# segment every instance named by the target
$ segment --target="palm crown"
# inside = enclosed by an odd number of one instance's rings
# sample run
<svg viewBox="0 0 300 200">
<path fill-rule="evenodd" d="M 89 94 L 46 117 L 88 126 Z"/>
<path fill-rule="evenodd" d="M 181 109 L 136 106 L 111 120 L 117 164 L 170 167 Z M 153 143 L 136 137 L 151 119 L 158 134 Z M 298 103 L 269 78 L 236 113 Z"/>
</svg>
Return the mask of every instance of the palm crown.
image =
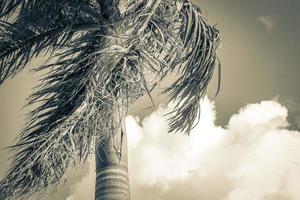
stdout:
<svg viewBox="0 0 300 200">
<path fill-rule="evenodd" d="M 216 51 L 219 40 L 218 30 L 209 25 L 199 9 L 186 0 L 156 0 L 127 2 L 122 12 L 114 6 L 111 0 L 30 0 L 5 0 L 0 2 L 0 84 L 20 71 L 35 57 L 41 55 L 49 56 L 48 61 L 45 65 L 36 67 L 36 71 L 46 70 L 47 74 L 42 79 L 40 86 L 28 100 L 28 105 L 39 105 L 29 115 L 27 126 L 22 130 L 18 143 L 11 147 L 15 152 L 11 167 L 0 185 L 1 194 L 4 198 L 19 197 L 39 191 L 59 181 L 69 167 L 83 163 L 91 151 L 93 141 L 104 144 L 115 129 L 118 129 L 127 110 L 128 105 L 143 95 L 150 92 L 161 79 L 170 71 L 176 71 L 180 78 L 164 91 L 177 103 L 174 112 L 169 119 L 170 131 L 179 131 L 187 133 L 192 129 L 195 120 L 199 115 L 199 100 L 204 95 L 217 60 Z"/>
</svg>

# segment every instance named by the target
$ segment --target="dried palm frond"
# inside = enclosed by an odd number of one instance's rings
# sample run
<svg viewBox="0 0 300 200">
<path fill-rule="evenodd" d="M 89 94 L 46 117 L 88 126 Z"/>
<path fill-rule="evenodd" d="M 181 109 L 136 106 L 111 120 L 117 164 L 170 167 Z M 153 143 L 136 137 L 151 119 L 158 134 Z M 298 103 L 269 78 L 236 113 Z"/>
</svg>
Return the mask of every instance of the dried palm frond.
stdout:
<svg viewBox="0 0 300 200">
<path fill-rule="evenodd" d="M 36 68 L 37 71 L 47 70 L 47 75 L 43 78 L 40 86 L 28 101 L 28 105 L 39 105 L 28 116 L 29 122 L 20 135 L 19 142 L 12 147 L 15 153 L 11 167 L 4 179 L 0 183 L 0 196 L 5 199 L 23 197 L 41 191 L 50 185 L 59 182 L 69 167 L 84 163 L 93 146 L 93 141 L 103 145 L 120 126 L 127 112 L 123 109 L 143 95 L 149 93 L 168 72 L 178 70 L 180 78 L 171 85 L 165 92 L 169 93 L 171 99 L 178 102 L 175 111 L 176 115 L 170 117 L 170 131 L 180 131 L 189 132 L 199 112 L 199 101 L 205 92 L 216 62 L 216 52 L 219 38 L 218 31 L 207 23 L 199 9 L 186 0 L 156 0 L 140 1 L 133 6 L 111 18 L 100 12 L 104 10 L 101 1 L 81 1 L 77 0 L 47 1 L 40 0 L 26 1 L 16 1 L 0 3 L 0 8 L 4 9 L 0 14 L 0 18 L 4 18 L 19 8 L 19 14 L 14 21 L 9 23 L 4 21 L 0 22 L 0 84 L 6 79 L 16 74 L 35 56 L 45 51 L 54 52 L 48 64 Z"/>
</svg>

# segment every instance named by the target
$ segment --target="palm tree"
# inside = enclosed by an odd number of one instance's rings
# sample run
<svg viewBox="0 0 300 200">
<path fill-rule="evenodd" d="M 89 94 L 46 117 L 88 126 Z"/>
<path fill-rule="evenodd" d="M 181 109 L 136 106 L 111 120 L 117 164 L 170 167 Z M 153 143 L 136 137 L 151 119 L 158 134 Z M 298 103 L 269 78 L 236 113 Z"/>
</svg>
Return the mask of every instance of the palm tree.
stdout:
<svg viewBox="0 0 300 200">
<path fill-rule="evenodd" d="M 219 40 L 219 34 L 215 27 L 209 25 L 199 9 L 187 0 L 36 0 L 1 0 L 0 5 L 0 84 L 20 71 L 36 56 L 48 57 L 46 64 L 34 68 L 33 70 L 46 72 L 39 86 L 28 100 L 28 105 L 37 107 L 29 113 L 27 126 L 21 131 L 17 144 L 11 147 L 14 152 L 11 167 L 0 184 L 0 199 L 24 198 L 42 191 L 51 185 L 58 184 L 68 169 L 83 164 L 91 153 L 95 151 L 97 176 L 95 199 L 130 199 L 127 166 L 127 147 L 124 120 L 129 105 L 145 94 L 151 97 L 150 92 L 167 73 L 174 71 L 180 76 L 172 85 L 163 92 L 167 93 L 172 101 L 176 101 L 176 108 L 169 116 L 170 133 L 178 131 L 188 134 L 193 127 L 195 120 L 199 118 L 199 101 L 204 95 L 215 66 L 218 62 L 216 51 Z"/>
</svg>

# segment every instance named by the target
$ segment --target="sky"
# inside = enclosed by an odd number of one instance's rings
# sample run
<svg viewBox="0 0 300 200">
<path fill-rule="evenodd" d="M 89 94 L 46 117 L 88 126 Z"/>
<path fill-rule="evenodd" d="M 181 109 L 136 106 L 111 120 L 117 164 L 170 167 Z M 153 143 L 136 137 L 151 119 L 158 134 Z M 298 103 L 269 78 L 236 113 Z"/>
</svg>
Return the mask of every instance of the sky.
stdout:
<svg viewBox="0 0 300 200">
<path fill-rule="evenodd" d="M 298 200 L 300 196 L 299 190 L 300 166 L 300 132 L 288 129 L 288 109 L 274 100 L 270 100 L 248 105 L 240 109 L 238 113 L 232 115 L 226 127 L 216 126 L 215 121 L 217 111 L 214 103 L 206 98 L 202 103 L 201 121 L 193 130 L 190 137 L 185 137 L 179 134 L 175 135 L 167 134 L 168 126 L 163 116 L 174 109 L 172 104 L 161 106 L 142 120 L 133 116 L 128 116 L 126 120 L 129 142 L 129 169 L 132 199 L 155 200 L 238 200 Z M 89 168 L 83 178 L 73 184 L 67 200 L 86 199 L 93 199 L 93 190 L 95 177 L 93 159 L 89 164 Z"/>
<path fill-rule="evenodd" d="M 203 110 L 200 124 L 193 131 L 190 137 L 179 135 L 166 134 L 166 121 L 160 115 L 173 107 L 165 104 L 165 97 L 154 91 L 153 96 L 157 109 L 147 109 L 150 105 L 150 100 L 146 97 L 132 106 L 130 115 L 127 119 L 127 128 L 129 140 L 129 160 L 132 200 L 146 199 L 159 200 L 177 199 L 192 200 L 204 199 L 209 200 L 300 200 L 299 186 L 300 170 L 300 145 L 299 136 L 300 122 L 299 63 L 300 42 L 298 37 L 300 33 L 300 18 L 299 14 L 300 4 L 298 0 L 196 0 L 192 1 L 199 6 L 212 24 L 217 24 L 221 37 L 221 44 L 218 52 L 222 65 L 221 93 L 214 101 L 205 99 L 202 106 Z M 0 149 L 15 143 L 14 139 L 23 126 L 28 108 L 22 109 L 28 96 L 36 84 L 37 76 L 25 70 L 13 79 L 6 82 L 0 88 Z M 66 183 L 45 195 L 45 200 L 61 199 L 73 200 L 92 199 L 94 175 L 93 159 L 83 168 L 70 172 Z M 0 175 L 2 176 L 9 166 L 9 151 L 0 150 Z M 216 89 L 217 82 L 215 73 L 208 94 L 211 100 Z M 173 78 L 168 76 L 164 82 L 169 83 Z"/>
</svg>

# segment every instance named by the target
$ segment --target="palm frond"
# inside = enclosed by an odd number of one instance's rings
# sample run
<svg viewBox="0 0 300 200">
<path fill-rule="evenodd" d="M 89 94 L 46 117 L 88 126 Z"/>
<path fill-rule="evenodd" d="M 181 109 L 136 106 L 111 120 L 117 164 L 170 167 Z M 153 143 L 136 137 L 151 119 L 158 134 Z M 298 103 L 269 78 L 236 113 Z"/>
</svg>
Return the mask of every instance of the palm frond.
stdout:
<svg viewBox="0 0 300 200">
<path fill-rule="evenodd" d="M 39 88 L 29 99 L 28 105 L 38 104 L 38 107 L 29 114 L 29 121 L 27 126 L 20 135 L 20 139 L 18 143 L 12 147 L 15 152 L 13 163 L 5 178 L 1 183 L 1 192 L 4 197 L 8 199 L 14 197 L 26 197 L 28 194 L 42 190 L 51 184 L 58 182 L 70 165 L 78 164 L 86 159 L 87 151 L 91 145 L 91 139 L 88 135 L 96 130 L 89 130 L 96 127 L 85 126 L 81 124 L 94 123 L 93 118 L 97 113 L 91 114 L 94 105 L 84 102 L 87 93 L 86 89 L 87 76 L 91 69 L 92 62 L 88 57 L 95 51 L 92 45 L 82 45 L 90 41 L 95 41 L 95 33 L 85 33 L 75 41 L 80 41 L 80 47 L 76 47 L 70 48 L 59 55 L 55 63 L 40 67 L 36 70 L 48 69 L 50 71 L 48 75 L 42 79 L 42 83 Z"/>
<path fill-rule="evenodd" d="M 184 56 L 182 64 L 179 68 L 180 79 L 179 77 L 165 92 L 169 94 L 172 101 L 177 102 L 174 112 L 170 113 L 173 115 L 169 119 L 170 132 L 179 131 L 189 134 L 194 125 L 196 119 L 200 117 L 200 99 L 205 95 L 208 84 L 213 74 L 214 68 L 218 61 L 216 53 L 219 43 L 219 33 L 217 29 L 209 24 L 202 14 L 199 8 L 195 7 L 190 3 L 185 3 L 182 10 L 186 26 L 185 26 L 182 37 L 183 39 L 185 49 L 183 54 Z"/>
<path fill-rule="evenodd" d="M 63 48 L 67 41 L 71 41 L 72 37 L 76 31 L 84 30 L 91 30 L 95 28 L 97 24 L 75 24 L 70 27 L 58 27 L 44 32 L 38 33 L 33 32 L 29 30 L 25 31 L 23 30 L 19 30 L 11 24 L 6 22 L 0 21 L 0 31 L 5 32 L 2 36 L 0 35 L 1 42 L 0 43 L 0 84 L 9 77 L 12 77 L 25 67 L 27 63 L 31 61 L 33 57 L 35 57 L 47 51 L 52 51 L 56 49 Z"/>
<path fill-rule="evenodd" d="M 37 0 L 33 1 L 18 1 L 14 4 L 5 2 L 1 5 L 8 10 L 11 10 L 15 4 L 22 2 L 16 18 L 10 22 L 4 21 L 0 21 L 0 84 L 6 79 L 13 76 L 25 67 L 25 66 L 33 57 L 37 56 L 46 51 L 51 51 L 64 48 L 67 42 L 69 42 L 78 31 L 85 31 L 97 29 L 100 30 L 102 27 L 104 22 L 101 17 L 101 13 L 99 12 L 99 8 L 89 4 L 85 1 L 46 1 Z"/>
</svg>

